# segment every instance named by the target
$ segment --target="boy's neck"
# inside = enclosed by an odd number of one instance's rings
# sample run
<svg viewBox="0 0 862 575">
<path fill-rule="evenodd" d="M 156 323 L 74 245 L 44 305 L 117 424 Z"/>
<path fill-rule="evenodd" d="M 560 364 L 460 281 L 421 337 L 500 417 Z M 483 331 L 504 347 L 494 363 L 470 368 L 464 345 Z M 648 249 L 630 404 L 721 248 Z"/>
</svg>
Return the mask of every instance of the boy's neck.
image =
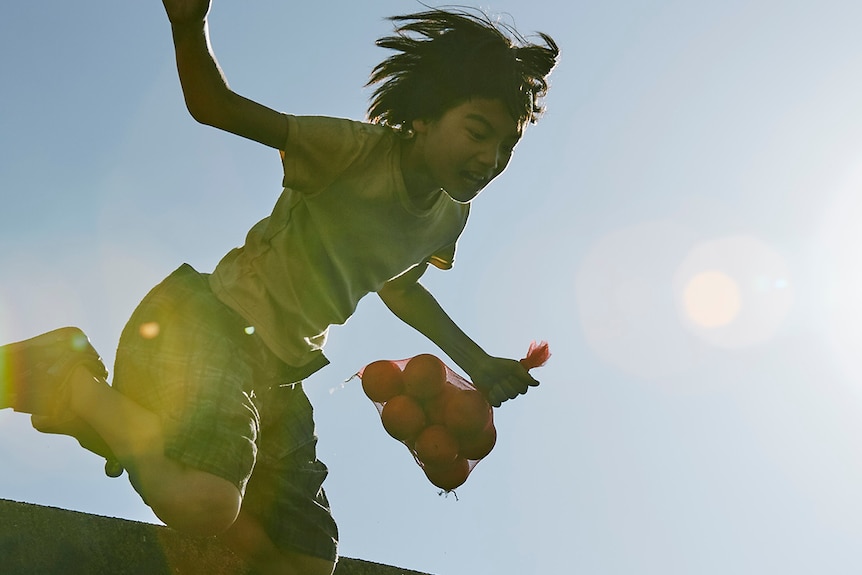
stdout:
<svg viewBox="0 0 862 575">
<path fill-rule="evenodd" d="M 414 205 L 420 209 L 429 209 L 437 200 L 439 195 L 445 191 L 431 180 L 419 167 L 417 159 L 417 138 L 413 138 L 402 140 L 400 163 L 401 171 L 407 194 Z"/>
</svg>

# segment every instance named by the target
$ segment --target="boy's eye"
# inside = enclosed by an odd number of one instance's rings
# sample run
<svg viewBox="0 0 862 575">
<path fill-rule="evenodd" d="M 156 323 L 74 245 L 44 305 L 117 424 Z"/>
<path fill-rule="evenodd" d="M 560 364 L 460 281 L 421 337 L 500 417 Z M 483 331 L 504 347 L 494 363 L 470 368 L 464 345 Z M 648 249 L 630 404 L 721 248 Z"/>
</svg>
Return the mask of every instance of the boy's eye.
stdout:
<svg viewBox="0 0 862 575">
<path fill-rule="evenodd" d="M 486 138 L 485 134 L 478 132 L 474 130 L 468 130 L 469 133 L 472 138 L 476 140 L 482 140 Z"/>
</svg>

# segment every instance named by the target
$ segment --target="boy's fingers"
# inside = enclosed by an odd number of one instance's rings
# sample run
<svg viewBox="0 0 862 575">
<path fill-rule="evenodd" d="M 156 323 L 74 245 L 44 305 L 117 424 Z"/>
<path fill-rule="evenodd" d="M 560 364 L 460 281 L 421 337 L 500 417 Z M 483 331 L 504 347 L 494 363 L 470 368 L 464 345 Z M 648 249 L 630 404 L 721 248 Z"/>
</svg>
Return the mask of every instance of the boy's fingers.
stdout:
<svg viewBox="0 0 862 575">
<path fill-rule="evenodd" d="M 488 400 L 490 404 L 494 407 L 499 407 L 507 399 L 502 392 L 498 387 L 493 387 L 490 391 L 488 395 Z"/>
<path fill-rule="evenodd" d="M 528 375 L 525 377 L 512 377 L 507 380 L 507 388 L 510 393 L 510 398 L 513 398 L 517 395 L 521 395 L 527 393 L 528 389 L 539 385 L 539 382 L 530 376 Z M 513 392 L 516 395 L 512 395 Z"/>
<path fill-rule="evenodd" d="M 495 407 L 499 407 L 499 405 L 508 400 L 513 399 L 520 395 L 526 394 L 529 388 L 539 385 L 539 382 L 531 378 L 527 381 L 511 378 L 501 382 L 492 388 L 489 394 L 489 402 Z"/>
<path fill-rule="evenodd" d="M 487 389 L 487 397 L 490 404 L 494 407 L 498 407 L 504 402 L 510 399 L 513 399 L 520 395 L 526 394 L 530 387 L 536 387 L 541 383 L 535 379 L 524 370 L 520 370 L 517 374 L 511 372 L 504 377 L 499 379 Z"/>
<path fill-rule="evenodd" d="M 498 383 L 495 387 L 495 389 L 498 393 L 498 395 L 501 399 L 503 401 L 517 397 L 519 394 L 517 390 L 510 380 L 507 379 Z"/>
</svg>

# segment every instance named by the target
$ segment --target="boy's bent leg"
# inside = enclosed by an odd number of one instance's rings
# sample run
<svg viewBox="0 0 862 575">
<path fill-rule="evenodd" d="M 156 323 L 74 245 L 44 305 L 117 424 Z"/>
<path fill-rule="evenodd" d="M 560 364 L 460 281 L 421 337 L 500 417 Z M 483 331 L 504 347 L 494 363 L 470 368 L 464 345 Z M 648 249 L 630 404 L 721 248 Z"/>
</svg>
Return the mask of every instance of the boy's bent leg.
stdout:
<svg viewBox="0 0 862 575">
<path fill-rule="evenodd" d="M 159 417 L 117 391 L 96 381 L 86 369 L 78 368 L 69 381 L 70 388 L 68 409 L 95 429 L 129 473 L 132 484 L 158 517 L 168 525 L 179 530 L 201 535 L 216 535 L 229 527 L 237 516 L 241 503 L 241 493 L 234 484 L 218 476 L 191 468 L 166 456 L 164 431 Z"/>
<path fill-rule="evenodd" d="M 332 575 L 336 562 L 288 550 L 280 549 L 274 544 L 257 518 L 247 511 L 241 510 L 236 520 L 230 528 L 218 537 L 221 541 L 262 575 Z"/>
</svg>

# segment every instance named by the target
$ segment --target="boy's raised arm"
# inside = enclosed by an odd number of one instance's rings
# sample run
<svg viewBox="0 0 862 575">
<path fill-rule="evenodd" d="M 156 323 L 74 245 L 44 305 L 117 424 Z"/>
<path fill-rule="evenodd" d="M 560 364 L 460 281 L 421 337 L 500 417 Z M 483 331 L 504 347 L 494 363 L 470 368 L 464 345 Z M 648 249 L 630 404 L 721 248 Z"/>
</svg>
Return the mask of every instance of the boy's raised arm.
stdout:
<svg viewBox="0 0 862 575">
<path fill-rule="evenodd" d="M 224 130 L 278 149 L 283 148 L 287 133 L 287 120 L 282 114 L 237 94 L 230 89 L 210 47 L 207 18 L 211 0 L 163 0 L 163 4 L 171 22 L 178 72 L 188 110 L 196 121 Z"/>
</svg>

